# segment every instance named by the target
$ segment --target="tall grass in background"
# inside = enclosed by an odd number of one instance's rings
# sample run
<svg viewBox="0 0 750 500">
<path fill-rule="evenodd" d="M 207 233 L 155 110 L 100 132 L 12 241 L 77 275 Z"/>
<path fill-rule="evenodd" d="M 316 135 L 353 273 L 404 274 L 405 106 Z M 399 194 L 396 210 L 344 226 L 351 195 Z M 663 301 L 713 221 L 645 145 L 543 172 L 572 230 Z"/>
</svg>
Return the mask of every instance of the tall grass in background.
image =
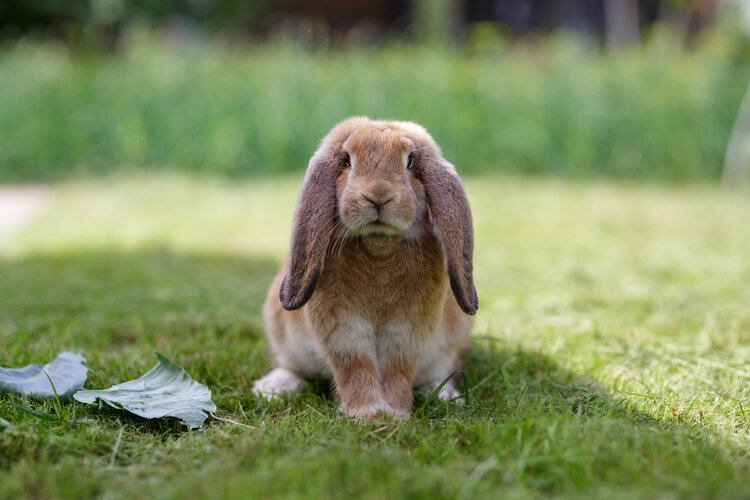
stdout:
<svg viewBox="0 0 750 500">
<path fill-rule="evenodd" d="M 532 47 L 509 49 L 493 40 L 459 49 L 440 50 L 399 44 L 331 50 L 312 50 L 284 41 L 236 47 L 217 43 L 174 43 L 142 33 L 131 36 L 114 56 L 77 55 L 49 44 L 19 43 L 0 50 L 0 181 L 51 180 L 74 174 L 102 174 L 125 168 L 163 168 L 234 175 L 279 173 L 302 169 L 323 134 L 340 119 L 355 114 L 417 121 L 427 126 L 462 173 L 477 174 L 501 172 L 581 177 L 606 177 L 679 181 L 718 178 L 733 119 L 750 75 L 750 65 L 739 44 L 715 34 L 693 51 L 683 52 L 658 37 L 640 49 L 608 55 L 565 38 L 553 38 Z"/>
</svg>

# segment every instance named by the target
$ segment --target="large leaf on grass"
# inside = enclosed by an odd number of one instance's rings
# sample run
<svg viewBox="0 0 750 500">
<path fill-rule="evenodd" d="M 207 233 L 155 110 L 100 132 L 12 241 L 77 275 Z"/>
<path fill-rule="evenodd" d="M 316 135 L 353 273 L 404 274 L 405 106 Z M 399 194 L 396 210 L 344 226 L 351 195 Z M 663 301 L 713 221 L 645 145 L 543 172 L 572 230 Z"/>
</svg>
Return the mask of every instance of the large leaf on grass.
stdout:
<svg viewBox="0 0 750 500">
<path fill-rule="evenodd" d="M 87 374 L 87 369 L 84 363 L 84 358 L 80 355 L 68 352 L 62 352 L 51 362 L 44 365 L 33 364 L 20 368 L 6 368 L 0 367 L 0 392 L 14 392 L 31 396 L 50 398 L 55 397 L 55 391 L 60 398 L 66 398 L 83 388 Z"/>
<path fill-rule="evenodd" d="M 204 385 L 193 380 L 182 367 L 173 363 L 157 352 L 159 363 L 141 377 L 135 380 L 122 383 L 105 390 L 82 390 L 73 395 L 76 400 L 83 403 L 93 403 L 98 399 L 115 408 L 126 410 L 141 417 L 149 419 L 167 417 L 177 418 L 190 429 L 201 427 L 207 417 L 207 413 L 216 412 L 216 407 L 211 398 L 211 391 Z"/>
</svg>

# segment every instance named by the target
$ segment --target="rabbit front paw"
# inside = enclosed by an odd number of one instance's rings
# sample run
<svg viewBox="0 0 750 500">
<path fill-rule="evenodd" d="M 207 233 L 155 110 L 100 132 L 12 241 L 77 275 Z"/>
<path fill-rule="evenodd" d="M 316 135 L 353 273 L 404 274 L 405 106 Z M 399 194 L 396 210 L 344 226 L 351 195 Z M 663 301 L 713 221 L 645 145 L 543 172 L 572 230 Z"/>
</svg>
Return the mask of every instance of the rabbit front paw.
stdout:
<svg viewBox="0 0 750 500">
<path fill-rule="evenodd" d="M 342 411 L 349 417 L 360 420 L 374 420 L 383 416 L 395 419 L 409 419 L 409 412 L 398 411 L 383 401 L 371 404 L 354 406 L 354 407 L 342 407 Z"/>
<path fill-rule="evenodd" d="M 283 395 L 299 391 L 303 385 L 303 380 L 293 372 L 285 368 L 278 367 L 274 369 L 265 376 L 255 382 L 252 390 L 253 394 L 269 400 Z"/>
</svg>

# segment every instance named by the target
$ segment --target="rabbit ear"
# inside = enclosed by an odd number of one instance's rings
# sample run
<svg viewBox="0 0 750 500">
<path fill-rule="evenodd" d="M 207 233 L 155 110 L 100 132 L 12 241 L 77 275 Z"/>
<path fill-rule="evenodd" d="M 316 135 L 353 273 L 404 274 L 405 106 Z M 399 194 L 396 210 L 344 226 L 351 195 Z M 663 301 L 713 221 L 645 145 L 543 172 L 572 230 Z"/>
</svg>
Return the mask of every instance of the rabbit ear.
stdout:
<svg viewBox="0 0 750 500">
<path fill-rule="evenodd" d="M 436 234 L 441 243 L 446 260 L 451 287 L 458 304 L 466 314 L 474 315 L 478 308 L 478 299 L 473 280 L 473 225 L 469 203 L 462 185 L 453 165 L 434 154 L 424 156 L 418 161 L 417 172 L 425 188 L 427 203 L 431 213 Z"/>
<path fill-rule="evenodd" d="M 323 266 L 323 262 L 330 240 L 335 220 L 336 202 L 336 186 L 337 166 L 336 159 L 328 154 L 319 152 L 310 160 L 304 181 L 297 202 L 294 215 L 288 271 L 281 285 L 279 296 L 282 306 L 287 310 L 294 310 L 303 306 L 311 298 Z"/>
</svg>

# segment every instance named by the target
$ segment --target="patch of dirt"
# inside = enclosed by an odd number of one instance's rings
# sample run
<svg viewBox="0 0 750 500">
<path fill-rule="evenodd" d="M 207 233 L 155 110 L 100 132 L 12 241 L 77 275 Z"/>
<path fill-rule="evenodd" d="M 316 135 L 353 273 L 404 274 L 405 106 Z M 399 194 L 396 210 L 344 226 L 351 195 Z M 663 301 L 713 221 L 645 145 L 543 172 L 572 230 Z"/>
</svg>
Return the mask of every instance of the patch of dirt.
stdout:
<svg viewBox="0 0 750 500">
<path fill-rule="evenodd" d="M 49 198 L 49 194 L 48 190 L 42 187 L 34 186 L 0 186 L 0 245 L 8 240 L 11 235 L 36 215 L 43 211 L 47 205 Z"/>
</svg>

